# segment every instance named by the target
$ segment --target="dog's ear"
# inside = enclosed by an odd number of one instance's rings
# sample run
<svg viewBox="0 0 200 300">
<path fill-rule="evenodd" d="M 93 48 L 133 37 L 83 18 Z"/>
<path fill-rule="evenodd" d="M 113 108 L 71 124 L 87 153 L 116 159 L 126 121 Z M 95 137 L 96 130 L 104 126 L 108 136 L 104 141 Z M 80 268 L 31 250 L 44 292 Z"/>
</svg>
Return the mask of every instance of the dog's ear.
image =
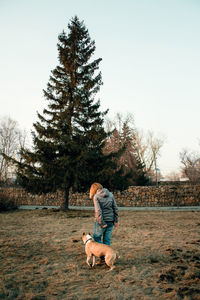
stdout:
<svg viewBox="0 0 200 300">
<path fill-rule="evenodd" d="M 85 232 L 83 232 L 82 235 L 85 235 Z"/>
<path fill-rule="evenodd" d="M 87 234 L 91 235 L 90 232 Z"/>
</svg>

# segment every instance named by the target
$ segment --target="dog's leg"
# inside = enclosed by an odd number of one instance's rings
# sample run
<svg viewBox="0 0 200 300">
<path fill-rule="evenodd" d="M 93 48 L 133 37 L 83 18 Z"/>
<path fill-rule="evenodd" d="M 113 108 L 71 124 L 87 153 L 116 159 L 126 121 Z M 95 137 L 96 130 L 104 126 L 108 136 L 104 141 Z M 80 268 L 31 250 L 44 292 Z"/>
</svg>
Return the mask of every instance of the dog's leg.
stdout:
<svg viewBox="0 0 200 300">
<path fill-rule="evenodd" d="M 87 263 L 89 267 L 92 267 L 92 264 L 90 262 L 91 256 L 92 255 L 88 256 L 87 257 L 86 263 Z"/>
<path fill-rule="evenodd" d="M 108 271 L 111 271 L 115 268 L 114 263 L 116 258 L 116 254 L 115 254 L 111 256 L 106 256 L 105 259 L 106 264 L 110 267 L 110 270 Z"/>
<path fill-rule="evenodd" d="M 95 263 L 95 256 L 93 254 L 93 260 L 92 267 L 94 267 Z"/>
<path fill-rule="evenodd" d="M 112 265 L 108 271 L 107 272 L 113 271 L 112 270 L 116 267 Z"/>
</svg>

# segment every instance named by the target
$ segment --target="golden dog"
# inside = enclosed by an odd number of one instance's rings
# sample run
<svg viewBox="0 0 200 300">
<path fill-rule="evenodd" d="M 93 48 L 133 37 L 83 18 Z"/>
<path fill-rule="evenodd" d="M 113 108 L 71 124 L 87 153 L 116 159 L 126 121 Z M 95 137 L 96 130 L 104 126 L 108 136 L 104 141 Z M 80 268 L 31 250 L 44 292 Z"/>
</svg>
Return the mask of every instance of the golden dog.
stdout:
<svg viewBox="0 0 200 300">
<path fill-rule="evenodd" d="M 87 260 L 86 261 L 89 267 L 94 267 L 95 263 L 95 257 L 98 257 L 105 256 L 105 263 L 110 267 L 110 271 L 114 269 L 114 263 L 117 257 L 117 253 L 109 246 L 104 244 L 98 243 L 93 241 L 91 236 L 88 232 L 88 234 L 83 233 L 82 235 L 82 239 L 85 245 L 85 251 L 87 256 Z M 91 265 L 90 263 L 90 260 L 92 256 L 93 257 L 93 261 Z"/>
</svg>

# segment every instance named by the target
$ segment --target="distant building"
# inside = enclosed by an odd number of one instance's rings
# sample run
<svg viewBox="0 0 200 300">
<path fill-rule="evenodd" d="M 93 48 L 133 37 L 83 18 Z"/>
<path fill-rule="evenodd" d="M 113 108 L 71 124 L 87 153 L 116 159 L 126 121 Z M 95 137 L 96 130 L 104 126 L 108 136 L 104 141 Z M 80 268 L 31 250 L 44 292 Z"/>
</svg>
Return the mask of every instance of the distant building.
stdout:
<svg viewBox="0 0 200 300">
<path fill-rule="evenodd" d="M 184 178 L 180 178 L 180 180 L 181 182 L 185 182 L 189 181 L 189 178 L 185 177 Z"/>
<path fill-rule="evenodd" d="M 169 179 L 164 177 L 162 177 L 161 179 L 160 177 L 160 182 L 165 182 L 169 181 Z"/>
</svg>

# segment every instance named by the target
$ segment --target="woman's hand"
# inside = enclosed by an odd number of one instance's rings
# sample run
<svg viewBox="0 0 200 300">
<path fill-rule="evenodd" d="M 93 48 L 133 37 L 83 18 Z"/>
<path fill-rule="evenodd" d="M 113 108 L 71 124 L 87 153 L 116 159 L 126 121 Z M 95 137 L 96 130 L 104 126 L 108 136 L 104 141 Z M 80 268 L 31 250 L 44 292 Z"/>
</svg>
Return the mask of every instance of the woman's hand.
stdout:
<svg viewBox="0 0 200 300">
<path fill-rule="evenodd" d="M 115 228 L 118 227 L 118 223 L 114 222 L 114 226 Z"/>
<path fill-rule="evenodd" d="M 109 225 L 103 225 L 102 228 L 105 228 Z"/>
</svg>

